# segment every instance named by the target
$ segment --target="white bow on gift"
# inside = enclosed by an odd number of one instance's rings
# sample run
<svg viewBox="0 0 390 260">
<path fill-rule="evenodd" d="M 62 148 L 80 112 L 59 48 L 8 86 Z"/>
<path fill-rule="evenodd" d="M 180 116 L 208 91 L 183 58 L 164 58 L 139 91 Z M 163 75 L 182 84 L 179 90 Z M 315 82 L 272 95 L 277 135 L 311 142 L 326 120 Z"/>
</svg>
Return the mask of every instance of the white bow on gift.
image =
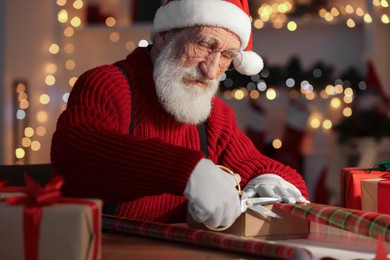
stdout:
<svg viewBox="0 0 390 260">
<path fill-rule="evenodd" d="M 280 216 L 263 206 L 275 203 L 282 201 L 278 198 L 266 197 L 249 197 L 246 192 L 241 190 L 239 177 L 232 171 L 226 167 L 221 165 L 217 165 L 218 167 L 227 172 L 233 176 L 237 184 L 237 191 L 240 196 L 241 200 L 241 212 L 243 213 L 247 211 L 248 209 L 260 214 L 276 218 L 281 218 Z M 222 231 L 228 229 L 233 224 L 221 227 L 214 228 L 206 225 L 207 228 L 214 231 Z"/>
</svg>

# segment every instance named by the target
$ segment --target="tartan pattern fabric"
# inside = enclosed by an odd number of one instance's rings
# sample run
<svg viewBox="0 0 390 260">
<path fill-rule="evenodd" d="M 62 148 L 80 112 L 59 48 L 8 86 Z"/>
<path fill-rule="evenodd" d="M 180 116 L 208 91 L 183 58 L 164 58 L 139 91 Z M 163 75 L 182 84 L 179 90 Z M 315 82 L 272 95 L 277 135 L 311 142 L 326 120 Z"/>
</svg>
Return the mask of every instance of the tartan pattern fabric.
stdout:
<svg viewBox="0 0 390 260">
<path fill-rule="evenodd" d="M 236 236 L 228 234 L 223 234 L 215 232 L 193 229 L 183 225 L 168 224 L 140 221 L 108 215 L 103 215 L 102 226 L 103 230 L 121 233 L 165 240 L 173 242 L 177 242 L 196 246 L 205 247 L 238 253 L 264 257 L 282 259 L 313 259 L 312 254 L 306 249 L 290 246 L 277 244 L 259 239 Z"/>
<path fill-rule="evenodd" d="M 378 240 L 374 238 L 367 236 L 358 234 L 348 231 L 334 227 L 318 223 L 312 222 L 310 224 L 310 232 L 308 238 L 309 241 L 322 241 L 319 243 L 332 244 L 340 245 L 343 249 L 348 250 L 356 251 L 357 247 L 360 250 L 367 252 L 374 252 L 377 247 Z"/>
<path fill-rule="evenodd" d="M 385 241 L 390 242 L 390 215 L 388 215 L 365 211 L 321 204 L 307 203 L 309 204 L 275 204 L 275 206 L 294 215 L 311 221 L 331 226 L 352 232 L 358 234 L 368 236 L 374 238 L 383 237 Z"/>
</svg>

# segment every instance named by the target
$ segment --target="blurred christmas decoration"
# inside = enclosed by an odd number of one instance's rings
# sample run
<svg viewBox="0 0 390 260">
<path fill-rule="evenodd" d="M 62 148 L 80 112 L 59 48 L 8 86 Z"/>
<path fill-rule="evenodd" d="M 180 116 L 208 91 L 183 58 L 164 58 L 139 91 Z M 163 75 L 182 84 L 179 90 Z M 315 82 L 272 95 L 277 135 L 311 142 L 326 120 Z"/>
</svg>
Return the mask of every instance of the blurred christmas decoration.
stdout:
<svg viewBox="0 0 390 260">
<path fill-rule="evenodd" d="M 360 74 L 356 68 L 351 67 L 342 72 L 339 76 L 334 76 L 333 73 L 334 69 L 320 61 L 319 61 L 306 71 L 302 69 L 300 61 L 298 57 L 291 57 L 287 65 L 285 66 L 267 66 L 261 71 L 259 75 L 255 75 L 250 77 L 242 75 L 234 71 L 226 71 L 226 78 L 222 81 L 221 88 L 222 91 L 231 91 L 240 88 L 246 88 L 250 91 L 255 90 L 262 92 L 266 91 L 270 87 L 282 88 L 287 88 L 292 91 L 298 92 L 302 94 L 307 94 L 316 91 L 318 92 L 327 89 L 330 85 L 335 86 L 340 85 L 343 89 L 350 88 L 356 93 L 365 90 L 367 84 L 363 79 L 363 75 Z M 333 93 L 328 91 L 330 95 L 338 93 Z"/>
<path fill-rule="evenodd" d="M 17 120 L 14 121 L 13 128 L 14 137 L 15 157 L 14 163 L 18 164 L 22 163 L 20 159 L 24 158 L 28 160 L 30 149 L 24 149 L 30 147 L 32 142 L 31 140 L 33 129 L 27 125 L 29 117 L 30 100 L 29 91 L 30 91 L 28 82 L 25 80 L 15 80 L 12 87 L 13 91 L 13 112 Z"/>
<path fill-rule="evenodd" d="M 339 124 L 334 127 L 334 129 L 339 135 L 339 142 L 345 142 L 352 138 L 361 137 L 359 138 L 368 137 L 374 137 L 378 139 L 386 136 L 390 136 L 390 120 L 386 112 L 382 109 L 388 105 L 389 100 L 383 97 L 378 91 L 371 89 L 359 95 L 355 100 L 356 101 L 352 109 L 352 115 L 342 120 Z"/>
<path fill-rule="evenodd" d="M 261 29 L 270 24 L 274 29 L 280 29 L 285 28 L 291 31 L 299 30 L 299 22 L 314 18 L 329 23 L 333 23 L 339 20 L 346 23 L 349 28 L 354 28 L 359 22 L 370 23 L 376 18 L 385 24 L 389 24 L 389 5 L 387 0 L 357 1 L 341 1 L 313 0 L 251 0 L 249 2 L 252 20 L 256 29 Z M 142 23 L 146 22 L 149 23 L 153 21 L 154 14 L 161 4 L 161 0 L 148 1 L 134 0 L 124 0 L 120 1 L 108 0 L 84 0 L 87 6 L 86 11 L 87 23 L 92 24 L 104 24 L 106 19 L 110 17 L 119 20 L 126 16 L 123 24 Z"/>
<path fill-rule="evenodd" d="M 368 62 L 364 73 L 353 67 L 348 68 L 336 74 L 334 68 L 320 61 L 316 62 L 308 69 L 303 69 L 299 57 L 291 57 L 285 66 L 268 66 L 258 75 L 250 77 L 243 76 L 233 71 L 229 71 L 221 84 L 222 94 L 225 98 L 248 103 L 246 111 L 236 116 L 246 118 L 245 132 L 263 154 L 289 165 L 303 174 L 306 180 L 311 179 L 311 200 L 320 203 L 328 203 L 337 204 L 338 193 L 328 188 L 338 181 L 329 181 L 328 171 L 338 176 L 339 170 L 334 169 L 348 164 L 328 168 L 327 156 L 334 157 L 321 148 L 331 144 L 334 136 L 341 142 L 346 142 L 350 139 L 356 140 L 360 138 L 373 137 L 377 139 L 390 138 L 390 103 L 376 74 L 374 63 Z M 305 164 L 313 165 L 320 157 L 325 159 L 315 165 L 318 171 L 305 171 Z M 337 153 L 338 159 L 342 160 L 342 155 Z"/>
<path fill-rule="evenodd" d="M 379 80 L 375 70 L 374 65 L 370 62 L 367 63 L 367 73 L 365 81 L 367 88 L 365 92 L 360 92 L 355 99 L 355 101 L 352 107 L 352 115 L 342 120 L 334 129 L 339 134 L 339 142 L 343 143 L 353 138 L 374 137 L 378 140 L 383 137 L 390 136 L 390 102 L 389 98 L 385 96 L 382 85 Z"/>
<path fill-rule="evenodd" d="M 355 67 L 348 68 L 337 76 L 333 76 L 333 68 L 321 62 L 317 62 L 308 71 L 303 70 L 298 57 L 292 57 L 286 66 L 274 66 L 266 67 L 260 74 L 249 77 L 240 74 L 234 71 L 228 71 L 225 78 L 221 83 L 221 92 L 225 99 L 245 100 L 249 99 L 248 123 L 246 129 L 247 133 L 260 151 L 269 151 L 269 155 L 276 156 L 273 150 L 268 147 L 277 137 L 283 141 L 279 148 L 273 149 L 285 150 L 288 143 L 294 142 L 294 148 L 298 147 L 297 141 L 304 139 L 299 133 L 305 132 L 306 128 L 332 130 L 336 124 L 335 132 L 340 133 L 340 137 L 361 134 L 365 131 L 369 134 L 386 135 L 390 135 L 390 128 L 388 124 L 389 116 L 389 101 L 384 96 L 384 92 L 377 91 L 382 89 L 374 72 L 373 65 L 369 63 L 365 77 Z M 286 109 L 286 125 L 293 127 L 286 131 L 286 135 L 296 132 L 300 137 L 289 138 L 280 136 L 269 139 L 264 129 L 265 118 L 268 112 L 267 106 L 274 102 L 281 109 Z M 352 125 L 363 119 L 368 120 L 366 125 L 367 131 L 362 128 Z M 298 127 L 297 122 L 303 122 Z M 376 126 L 374 131 L 371 126 Z M 294 116 L 300 116 L 297 120 Z"/>
<path fill-rule="evenodd" d="M 256 0 L 250 2 L 251 15 L 254 23 L 254 27 L 258 29 L 262 29 L 269 23 L 273 28 L 278 29 L 286 28 L 291 31 L 297 30 L 301 21 L 314 18 L 318 18 L 328 23 L 332 23 L 341 20 L 350 28 L 354 28 L 359 22 L 370 23 L 377 18 L 384 24 L 389 24 L 389 12 L 388 7 L 389 5 L 387 0 L 359 1 L 337 1 L 315 0 L 290 0 L 272 1 Z"/>
</svg>

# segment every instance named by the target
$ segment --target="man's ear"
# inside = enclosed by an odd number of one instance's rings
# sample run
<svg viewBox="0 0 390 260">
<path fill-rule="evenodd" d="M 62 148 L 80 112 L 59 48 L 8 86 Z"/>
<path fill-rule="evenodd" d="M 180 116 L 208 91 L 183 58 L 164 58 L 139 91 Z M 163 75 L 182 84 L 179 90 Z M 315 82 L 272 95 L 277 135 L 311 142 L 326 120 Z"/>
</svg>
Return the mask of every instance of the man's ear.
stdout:
<svg viewBox="0 0 390 260">
<path fill-rule="evenodd" d="M 154 46 L 160 51 L 164 48 L 167 43 L 169 38 L 171 34 L 169 31 L 165 31 L 167 32 L 162 32 L 158 33 L 155 35 Z"/>
</svg>

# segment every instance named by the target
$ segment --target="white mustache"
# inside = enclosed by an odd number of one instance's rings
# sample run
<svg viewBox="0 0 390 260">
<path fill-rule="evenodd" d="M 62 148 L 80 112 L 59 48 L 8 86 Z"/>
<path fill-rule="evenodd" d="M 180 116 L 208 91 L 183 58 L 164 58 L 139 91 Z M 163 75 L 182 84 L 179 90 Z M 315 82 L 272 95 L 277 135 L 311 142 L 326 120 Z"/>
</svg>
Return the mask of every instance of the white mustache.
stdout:
<svg viewBox="0 0 390 260">
<path fill-rule="evenodd" d="M 187 69 L 183 69 L 184 73 L 183 78 L 194 81 L 198 81 L 203 83 L 207 85 L 205 86 L 209 86 L 211 82 L 217 81 L 219 80 L 211 80 L 207 79 L 199 69 L 200 68 L 185 68 Z"/>
</svg>

